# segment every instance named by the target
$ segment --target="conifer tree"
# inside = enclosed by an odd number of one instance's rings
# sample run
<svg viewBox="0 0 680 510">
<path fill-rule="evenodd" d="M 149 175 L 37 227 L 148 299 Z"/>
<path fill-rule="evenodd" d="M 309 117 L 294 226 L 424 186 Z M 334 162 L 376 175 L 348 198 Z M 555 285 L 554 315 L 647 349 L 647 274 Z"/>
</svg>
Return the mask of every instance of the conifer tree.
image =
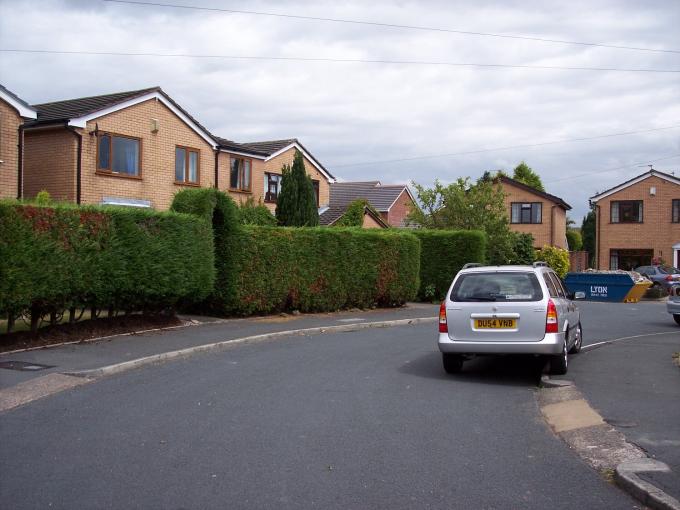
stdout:
<svg viewBox="0 0 680 510">
<path fill-rule="evenodd" d="M 279 226 L 318 226 L 319 218 L 314 189 L 311 178 L 306 173 L 302 154 L 296 150 L 292 166 L 284 165 L 282 169 L 281 189 L 277 198 L 276 216 Z"/>
</svg>

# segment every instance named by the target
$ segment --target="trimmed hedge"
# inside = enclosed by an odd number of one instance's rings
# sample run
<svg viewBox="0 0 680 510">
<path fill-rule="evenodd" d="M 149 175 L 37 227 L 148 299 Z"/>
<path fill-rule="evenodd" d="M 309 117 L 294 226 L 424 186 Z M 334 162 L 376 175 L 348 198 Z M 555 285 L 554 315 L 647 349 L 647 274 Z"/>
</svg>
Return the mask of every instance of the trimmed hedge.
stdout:
<svg viewBox="0 0 680 510">
<path fill-rule="evenodd" d="M 206 222 L 192 216 L 128 208 L 24 205 L 14 201 L 0 202 L 0 314 L 15 316 L 30 310 L 33 316 L 72 307 L 112 308 L 119 310 L 160 310 L 176 306 L 188 300 L 202 300 L 214 283 L 212 234 Z"/>
<path fill-rule="evenodd" d="M 331 311 L 351 307 L 390 306 L 399 305 L 414 298 L 417 292 L 419 277 L 420 244 L 414 236 L 405 232 L 391 232 L 350 228 L 280 228 L 247 226 L 237 236 L 238 247 L 232 256 L 237 276 L 236 292 L 224 305 L 225 312 L 242 315 L 290 310 L 299 310 L 305 312 Z"/>
<path fill-rule="evenodd" d="M 441 300 L 447 291 L 454 277 L 464 264 L 470 262 L 484 262 L 487 243 L 487 238 L 484 232 L 464 230 L 459 231 L 426 229 L 418 229 L 411 232 L 421 241 L 420 278 L 420 287 L 418 293 L 418 299 L 426 301 Z"/>
<path fill-rule="evenodd" d="M 240 215 L 238 207 L 232 199 L 223 192 L 213 188 L 199 188 L 193 189 L 187 188 L 176 193 L 170 209 L 175 212 L 194 214 L 203 218 L 212 225 L 214 241 L 215 257 L 214 261 L 215 275 L 215 284 L 200 309 L 201 313 L 212 312 L 225 315 L 227 311 L 223 305 L 236 294 L 236 288 L 238 269 L 233 260 L 233 255 L 236 249 L 235 245 L 236 235 L 242 228 Z"/>
</svg>

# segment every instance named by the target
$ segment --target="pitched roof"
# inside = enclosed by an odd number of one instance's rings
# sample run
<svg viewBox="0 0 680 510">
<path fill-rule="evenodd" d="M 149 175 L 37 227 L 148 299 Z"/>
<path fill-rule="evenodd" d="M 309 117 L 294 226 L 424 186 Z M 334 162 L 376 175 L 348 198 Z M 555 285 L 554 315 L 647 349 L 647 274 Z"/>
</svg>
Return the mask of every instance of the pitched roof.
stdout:
<svg viewBox="0 0 680 510">
<path fill-rule="evenodd" d="M 218 147 L 227 151 L 231 151 L 243 153 L 251 154 L 255 156 L 260 156 L 264 158 L 269 155 L 267 152 L 256 150 L 243 144 L 231 140 L 216 136 L 213 136 L 218 143 Z"/>
<path fill-rule="evenodd" d="M 374 208 L 380 212 L 387 212 L 405 189 L 410 196 L 407 185 L 383 185 L 378 181 L 367 181 L 363 182 L 345 182 L 335 183 L 330 186 L 330 197 L 329 206 L 346 206 L 353 201 L 362 198 L 367 200 Z"/>
<path fill-rule="evenodd" d="M 27 125 L 35 125 L 61 123 L 68 123 L 80 127 L 84 127 L 87 121 L 137 103 L 154 97 L 162 102 L 211 145 L 216 145 L 213 135 L 193 117 L 160 88 L 157 86 L 149 88 L 131 91 L 72 99 L 34 105 L 33 106 L 37 111 L 37 120 Z"/>
<path fill-rule="evenodd" d="M 680 178 L 666 173 L 652 169 L 631 179 L 623 183 L 590 197 L 591 202 L 595 202 L 641 181 L 653 176 L 663 179 L 672 183 L 680 185 Z"/>
<path fill-rule="evenodd" d="M 319 217 L 319 224 L 323 226 L 331 226 L 341 218 L 345 213 L 348 206 L 329 206 Z M 383 220 L 381 216 L 377 214 L 369 207 L 365 205 L 364 210 L 364 215 L 368 215 L 379 224 L 383 228 L 389 228 L 389 224 Z"/>
<path fill-rule="evenodd" d="M 553 202 L 557 205 L 561 207 L 565 210 L 570 210 L 573 208 L 559 197 L 536 189 L 521 182 L 506 176 L 499 176 L 498 180 L 503 183 L 509 184 L 529 192 Z"/>
<path fill-rule="evenodd" d="M 14 108 L 19 114 L 22 117 L 34 119 L 36 118 L 36 111 L 30 105 L 15 94 L 0 84 L 0 99 L 4 100 Z"/>
<path fill-rule="evenodd" d="M 296 139 L 285 139 L 283 140 L 278 140 L 255 142 L 250 142 L 239 144 L 255 151 L 267 154 L 269 156 L 291 145 L 300 142 Z"/>
</svg>

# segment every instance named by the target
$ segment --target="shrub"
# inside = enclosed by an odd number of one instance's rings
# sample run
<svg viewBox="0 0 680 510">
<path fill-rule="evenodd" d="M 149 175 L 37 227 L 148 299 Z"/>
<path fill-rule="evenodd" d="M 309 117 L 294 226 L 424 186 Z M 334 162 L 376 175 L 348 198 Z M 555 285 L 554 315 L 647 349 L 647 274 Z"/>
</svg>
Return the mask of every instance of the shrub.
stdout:
<svg viewBox="0 0 680 510">
<path fill-rule="evenodd" d="M 194 217 L 172 213 L 160 213 L 141 209 L 110 207 L 78 207 L 70 204 L 45 207 L 7 201 L 0 203 L 0 313 L 12 316 L 31 310 L 33 316 L 74 307 L 112 308 L 122 310 L 159 310 L 175 306 L 186 301 L 203 299 L 212 287 L 214 279 L 212 236 L 208 223 Z"/>
<path fill-rule="evenodd" d="M 247 200 L 238 206 L 238 210 L 241 224 L 246 225 L 270 226 L 274 226 L 278 223 L 275 217 L 265 205 L 261 204 L 255 205 L 254 201 L 252 197 Z"/>
<path fill-rule="evenodd" d="M 223 303 L 222 310 L 228 313 L 243 315 L 296 309 L 305 312 L 331 311 L 349 307 L 392 306 L 413 299 L 417 293 L 420 255 L 420 243 L 411 233 L 341 228 L 287 228 L 246 226 L 238 235 L 238 243 L 233 260 L 237 282 L 234 293 Z"/>
<path fill-rule="evenodd" d="M 418 294 L 420 300 L 430 301 L 442 299 L 449 287 L 454 277 L 464 264 L 470 262 L 484 262 L 487 242 L 486 235 L 480 231 L 463 231 L 420 229 L 412 231 L 421 242 L 420 279 L 420 288 Z"/>
<path fill-rule="evenodd" d="M 583 247 L 583 243 L 581 234 L 578 230 L 568 229 L 566 232 L 567 243 L 570 251 L 580 251 Z"/>
<path fill-rule="evenodd" d="M 215 256 L 214 260 L 215 276 L 215 285 L 210 294 L 201 308 L 202 313 L 210 311 L 220 314 L 225 313 L 223 306 L 236 292 L 235 286 L 237 283 L 238 269 L 234 263 L 235 251 L 237 249 L 236 238 L 241 228 L 238 208 L 232 199 L 225 193 L 212 188 L 189 188 L 179 191 L 174 197 L 171 210 L 183 213 L 190 213 L 200 216 L 212 224 L 213 231 Z"/>
<path fill-rule="evenodd" d="M 305 172 L 304 159 L 301 152 L 296 149 L 292 166 L 286 165 L 282 166 L 281 190 L 278 196 L 275 214 L 279 225 L 299 227 L 304 226 L 319 226 L 319 215 L 313 183 L 311 177 Z"/>
<path fill-rule="evenodd" d="M 557 274 L 560 278 L 564 278 L 568 272 L 570 265 L 569 252 L 566 250 L 551 246 L 545 245 L 542 249 L 537 251 L 536 256 L 536 260 L 546 262 Z"/>
<path fill-rule="evenodd" d="M 510 263 L 520 265 L 531 264 L 535 261 L 534 239 L 531 233 L 520 233 L 512 232 L 513 250 L 513 256 Z"/>
<path fill-rule="evenodd" d="M 380 215 L 377 212 L 369 203 L 366 199 L 357 199 L 350 203 L 347 207 L 344 214 L 333 224 L 333 226 L 340 227 L 362 227 L 365 213 L 365 208 L 367 207 L 378 216 Z"/>
</svg>

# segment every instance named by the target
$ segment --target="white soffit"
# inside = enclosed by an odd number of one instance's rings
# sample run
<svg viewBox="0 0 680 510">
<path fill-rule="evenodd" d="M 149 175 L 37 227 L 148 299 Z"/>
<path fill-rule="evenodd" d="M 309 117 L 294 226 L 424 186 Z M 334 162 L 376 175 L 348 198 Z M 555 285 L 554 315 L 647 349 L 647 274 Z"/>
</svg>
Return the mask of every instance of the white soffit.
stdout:
<svg viewBox="0 0 680 510">
<path fill-rule="evenodd" d="M 277 151 L 271 155 L 266 158 L 265 161 L 268 161 L 282 154 L 290 149 L 294 147 L 302 153 L 314 166 L 318 171 L 324 175 L 329 183 L 334 183 L 335 179 L 330 176 L 327 171 L 322 168 L 299 144 L 295 143 L 291 143 L 291 144 Z"/>
<path fill-rule="evenodd" d="M 21 117 L 31 119 L 37 119 L 37 112 L 32 107 L 28 106 L 17 100 L 17 99 L 0 88 L 0 97 L 17 111 Z"/>
<path fill-rule="evenodd" d="M 88 121 L 98 118 L 152 99 L 156 99 L 162 103 L 209 144 L 214 148 L 217 148 L 217 143 L 212 137 L 172 103 L 165 98 L 160 92 L 155 91 L 117 104 L 90 114 L 75 118 L 70 119 L 68 124 L 75 127 L 85 128 Z"/>
<path fill-rule="evenodd" d="M 618 186 L 600 194 L 591 197 L 590 201 L 596 202 L 604 198 L 620 191 L 626 188 L 643 181 L 653 176 L 654 176 L 675 184 L 680 185 L 680 179 L 652 170 Z"/>
</svg>

